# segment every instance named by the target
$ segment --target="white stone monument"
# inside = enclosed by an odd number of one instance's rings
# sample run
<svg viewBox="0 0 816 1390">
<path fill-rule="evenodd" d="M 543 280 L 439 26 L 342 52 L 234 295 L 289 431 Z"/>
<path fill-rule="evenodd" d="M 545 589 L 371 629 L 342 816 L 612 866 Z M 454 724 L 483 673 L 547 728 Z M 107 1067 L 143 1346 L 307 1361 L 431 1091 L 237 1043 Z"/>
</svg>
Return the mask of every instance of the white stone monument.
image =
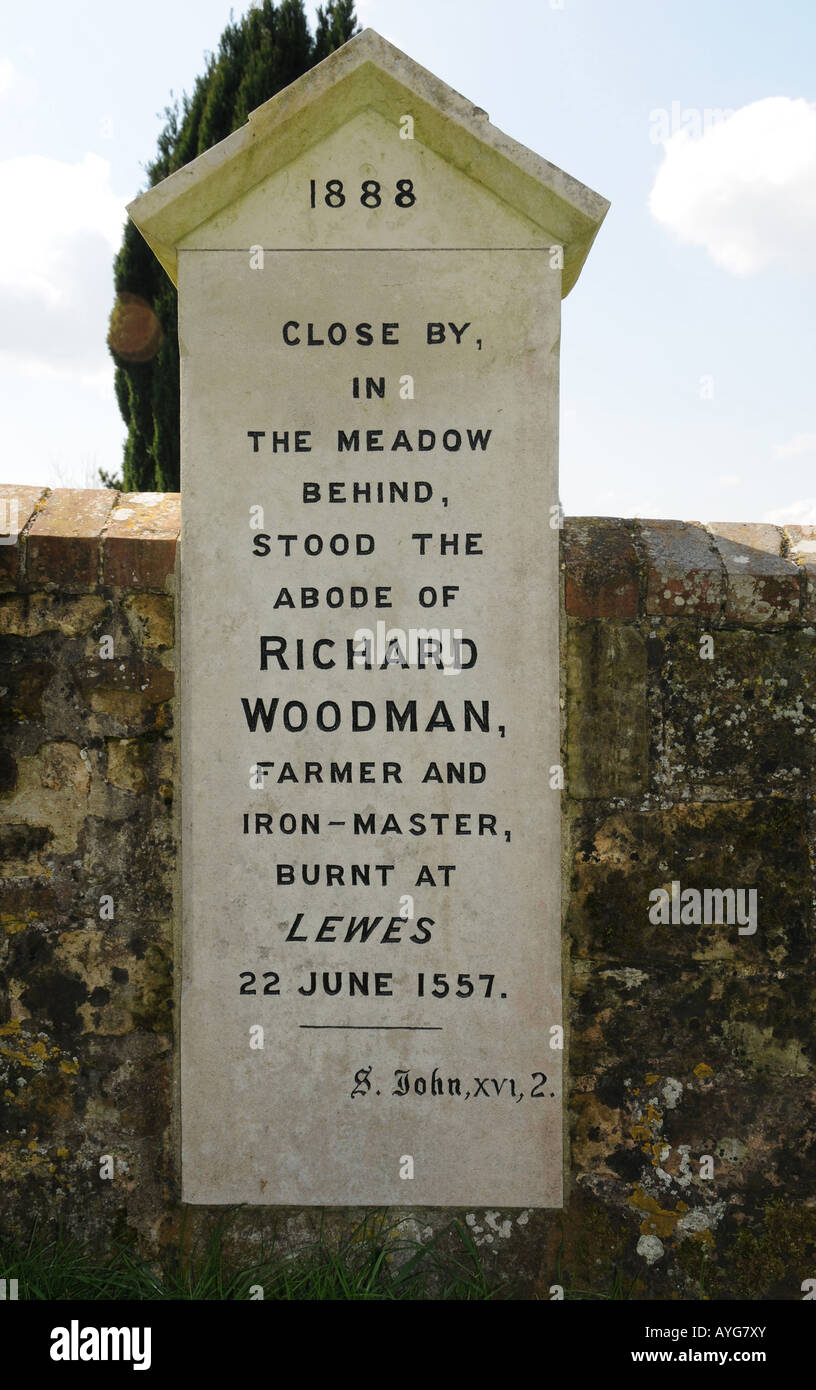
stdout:
<svg viewBox="0 0 816 1390">
<path fill-rule="evenodd" d="M 193 1203 L 560 1206 L 562 1189 L 558 484 L 557 443 L 560 299 L 572 286 L 607 208 L 606 201 L 493 127 L 485 114 L 368 29 L 251 115 L 246 126 L 134 201 L 129 212 L 178 288 L 182 384 L 182 495 L 180 687 L 182 862 L 181 1080 L 183 1199 Z"/>
</svg>

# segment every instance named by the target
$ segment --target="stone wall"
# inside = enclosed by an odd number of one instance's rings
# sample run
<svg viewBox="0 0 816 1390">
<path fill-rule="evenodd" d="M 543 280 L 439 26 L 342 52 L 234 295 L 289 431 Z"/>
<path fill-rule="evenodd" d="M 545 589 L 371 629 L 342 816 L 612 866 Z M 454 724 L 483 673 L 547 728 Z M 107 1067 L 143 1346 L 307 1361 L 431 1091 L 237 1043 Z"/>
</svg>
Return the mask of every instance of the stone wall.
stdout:
<svg viewBox="0 0 816 1390">
<path fill-rule="evenodd" d="M 552 1284 L 609 1297 L 798 1299 L 802 1280 L 816 1276 L 816 1120 L 814 1116 L 814 645 L 816 617 L 816 528 L 569 519 L 563 531 L 564 895 L 569 1087 L 568 1199 L 563 1212 L 475 1211 L 457 1213 L 490 1263 L 524 1296 L 547 1298 Z M 179 497 L 4 487 L 0 499 L 18 504 L 20 540 L 0 547 L 3 731 L 0 770 L 4 863 L 0 905 L 0 1231 L 28 1232 L 35 1217 L 96 1242 L 128 1239 L 152 1256 L 196 1235 L 215 1213 L 179 1204 L 173 972 L 177 829 L 174 814 L 174 606 Z M 651 922 L 650 893 L 674 889 L 756 889 L 756 922 Z M 267 1232 L 294 1246 L 321 1220 L 330 1231 L 348 1229 L 362 1213 L 251 1208 L 233 1214 L 231 1239 L 243 1258 Z M 422 1239 L 446 1226 L 454 1212 L 405 1210 L 405 1232 Z"/>
<path fill-rule="evenodd" d="M 5 488 L 0 497 L 20 499 L 22 535 L 17 546 L 0 547 L 3 729 L 1 774 L 3 867 L 0 920 L 0 1228 L 27 1228 L 34 1215 L 60 1217 L 66 1229 L 100 1239 L 136 1228 L 153 1242 L 163 1239 L 173 1182 L 173 891 L 176 850 L 173 811 L 174 606 L 173 571 L 179 520 L 178 497 L 121 497 L 116 492 Z M 100 1180 L 100 1155 L 114 1159 L 115 1179 Z"/>
</svg>

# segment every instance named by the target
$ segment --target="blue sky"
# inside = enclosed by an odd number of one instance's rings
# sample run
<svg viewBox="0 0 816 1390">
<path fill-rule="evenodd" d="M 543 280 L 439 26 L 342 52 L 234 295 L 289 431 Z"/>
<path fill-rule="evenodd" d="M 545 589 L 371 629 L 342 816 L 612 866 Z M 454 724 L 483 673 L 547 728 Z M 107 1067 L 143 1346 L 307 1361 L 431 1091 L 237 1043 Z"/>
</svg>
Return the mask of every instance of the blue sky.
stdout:
<svg viewBox="0 0 816 1390">
<path fill-rule="evenodd" d="M 563 305 L 560 493 L 567 513 L 719 520 L 816 521 L 816 3 L 803 0 L 525 0 L 358 0 L 358 17 L 489 112 L 492 122 L 611 200 L 612 206 L 575 289 Z M 0 355 L 1 481 L 96 487 L 98 467 L 118 471 L 124 433 L 112 392 L 112 365 L 104 344 L 112 294 L 111 260 L 120 238 L 124 204 L 141 188 L 170 94 L 190 89 L 229 18 L 230 6 L 217 0 L 75 0 L 6 9 L 0 43 Z"/>
</svg>

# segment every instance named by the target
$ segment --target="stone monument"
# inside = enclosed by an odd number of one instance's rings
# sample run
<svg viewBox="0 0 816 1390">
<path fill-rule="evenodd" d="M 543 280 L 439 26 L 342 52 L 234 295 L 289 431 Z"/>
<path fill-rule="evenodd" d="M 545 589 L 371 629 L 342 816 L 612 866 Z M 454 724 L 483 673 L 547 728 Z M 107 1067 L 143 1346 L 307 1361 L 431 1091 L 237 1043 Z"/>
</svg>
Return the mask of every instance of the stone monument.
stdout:
<svg viewBox="0 0 816 1390">
<path fill-rule="evenodd" d="M 562 1204 L 559 686 L 557 417 L 560 311 L 607 209 L 606 201 L 496 129 L 481 111 L 368 29 L 251 115 L 246 126 L 137 199 L 128 211 L 179 289 L 182 411 L 181 661 L 181 1112 L 183 1199 L 193 1203 L 554 1207 Z"/>
</svg>

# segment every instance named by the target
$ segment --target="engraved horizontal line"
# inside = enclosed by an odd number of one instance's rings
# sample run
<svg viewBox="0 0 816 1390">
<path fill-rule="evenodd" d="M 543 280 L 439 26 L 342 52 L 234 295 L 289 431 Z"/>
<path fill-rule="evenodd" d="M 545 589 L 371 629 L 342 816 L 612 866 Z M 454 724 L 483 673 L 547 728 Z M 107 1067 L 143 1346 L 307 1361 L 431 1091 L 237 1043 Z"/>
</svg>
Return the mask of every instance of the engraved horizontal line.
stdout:
<svg viewBox="0 0 816 1390">
<path fill-rule="evenodd" d="M 503 252 L 524 251 L 548 253 L 554 248 L 548 246 L 497 247 L 462 246 L 458 247 L 380 247 L 262 247 L 263 251 L 270 254 L 285 253 L 320 254 L 381 252 L 385 253 L 416 252 L 439 254 L 462 252 Z M 249 255 L 249 247 L 201 247 L 197 248 L 179 248 L 178 254 L 223 253 Z"/>
<path fill-rule="evenodd" d="M 357 1031 L 373 1030 L 382 1031 L 443 1031 L 442 1026 L 424 1025 L 413 1026 L 409 1025 L 327 1025 L 301 1024 L 298 1028 L 313 1030 L 334 1030 Z"/>
</svg>

